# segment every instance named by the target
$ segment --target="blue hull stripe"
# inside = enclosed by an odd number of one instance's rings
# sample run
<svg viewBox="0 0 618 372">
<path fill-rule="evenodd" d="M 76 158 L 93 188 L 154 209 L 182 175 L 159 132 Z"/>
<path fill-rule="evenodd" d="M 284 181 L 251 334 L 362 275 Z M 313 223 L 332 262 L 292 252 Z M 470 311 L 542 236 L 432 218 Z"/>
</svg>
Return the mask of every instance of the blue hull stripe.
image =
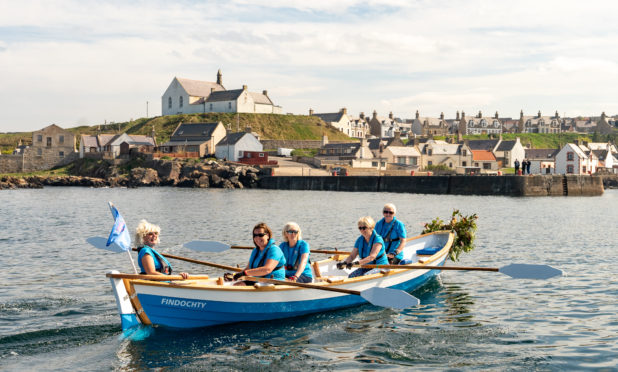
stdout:
<svg viewBox="0 0 618 372">
<path fill-rule="evenodd" d="M 354 295 L 346 295 L 333 298 L 308 300 L 304 301 L 282 302 L 233 303 L 227 302 L 166 297 L 157 295 L 138 294 L 138 298 L 142 306 L 152 323 L 172 327 L 184 328 L 203 327 L 236 322 L 259 321 L 293 317 L 313 313 L 333 310 L 367 303 L 362 297 Z M 389 287 L 406 291 L 410 291 L 419 287 L 430 278 L 438 274 L 439 270 L 432 270 L 411 280 Z"/>
</svg>

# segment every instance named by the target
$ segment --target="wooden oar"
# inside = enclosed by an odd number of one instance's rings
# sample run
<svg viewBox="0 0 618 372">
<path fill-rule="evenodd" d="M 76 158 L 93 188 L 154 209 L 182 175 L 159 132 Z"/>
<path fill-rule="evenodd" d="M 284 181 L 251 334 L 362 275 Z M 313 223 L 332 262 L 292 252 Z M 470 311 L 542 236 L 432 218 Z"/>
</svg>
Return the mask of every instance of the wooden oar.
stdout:
<svg viewBox="0 0 618 372">
<path fill-rule="evenodd" d="M 184 247 L 190 249 L 201 252 L 213 253 L 217 253 L 226 251 L 230 249 L 236 249 L 251 250 L 255 248 L 250 246 L 229 245 L 222 242 L 217 241 L 195 240 L 184 244 Z M 334 254 L 348 255 L 351 253 L 346 251 L 330 250 L 314 250 L 310 250 L 311 253 Z"/>
<path fill-rule="evenodd" d="M 249 276 L 245 276 L 240 279 L 282 285 L 286 285 L 319 290 L 335 292 L 361 296 L 365 300 L 374 305 L 384 307 L 403 309 L 416 306 L 420 303 L 419 299 L 402 290 L 388 288 L 374 287 L 361 291 L 332 287 L 323 286 L 314 284 L 305 283 L 301 283 Z"/>
<path fill-rule="evenodd" d="M 176 259 L 192 263 L 204 265 L 218 268 L 226 270 L 234 271 L 239 272 L 243 270 L 243 269 L 231 266 L 224 265 L 206 261 L 198 260 L 174 255 L 163 253 L 160 254 L 163 256 L 169 258 Z M 133 248 L 134 251 L 137 251 L 137 248 Z"/>
<path fill-rule="evenodd" d="M 445 270 L 468 271 L 476 271 L 499 272 L 514 278 L 523 279 L 548 279 L 557 276 L 563 275 L 563 271 L 547 265 L 527 264 L 511 264 L 500 268 L 484 267 L 466 267 L 444 266 L 405 265 L 354 265 L 354 267 L 366 268 L 397 269 Z"/>
<path fill-rule="evenodd" d="M 134 279 L 138 279 L 156 281 L 184 280 L 185 280 L 182 276 L 178 275 L 158 275 L 136 274 L 112 273 L 107 273 L 106 276 L 111 278 Z M 200 279 L 200 280 L 209 279 L 209 275 L 197 275 L 193 276 L 189 276 L 186 280 L 195 280 Z"/>
</svg>

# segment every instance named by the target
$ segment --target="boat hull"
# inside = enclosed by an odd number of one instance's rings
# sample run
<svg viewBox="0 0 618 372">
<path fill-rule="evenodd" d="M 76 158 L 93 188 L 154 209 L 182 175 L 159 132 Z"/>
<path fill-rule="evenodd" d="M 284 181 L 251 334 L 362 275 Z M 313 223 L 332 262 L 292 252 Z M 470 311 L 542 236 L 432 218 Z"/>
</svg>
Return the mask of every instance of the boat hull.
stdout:
<svg viewBox="0 0 618 372">
<path fill-rule="evenodd" d="M 180 328 L 197 328 L 239 322 L 252 322 L 286 318 L 356 306 L 367 303 L 361 296 L 323 290 L 302 288 L 280 285 L 269 285 L 250 287 L 218 286 L 197 281 L 193 283 L 174 282 L 170 283 L 153 282 L 142 280 L 124 281 L 138 318 L 145 324 L 154 324 Z M 374 287 L 388 288 L 411 291 L 421 286 L 432 277 L 439 274 L 440 270 L 404 270 L 396 269 L 352 279 L 342 279 L 338 282 L 324 284 L 325 286 L 360 291 Z M 452 235 L 439 236 L 442 245 L 440 250 L 426 260 L 426 264 L 441 266 L 446 260 L 452 239 Z M 348 273 L 336 269 L 337 256 L 320 262 L 320 271 L 331 277 Z M 409 243 L 412 250 L 419 247 L 424 248 L 435 243 L 436 239 L 429 238 L 410 245 L 418 237 L 407 241 L 406 251 Z M 408 256 L 414 258 L 414 254 L 406 252 Z"/>
</svg>

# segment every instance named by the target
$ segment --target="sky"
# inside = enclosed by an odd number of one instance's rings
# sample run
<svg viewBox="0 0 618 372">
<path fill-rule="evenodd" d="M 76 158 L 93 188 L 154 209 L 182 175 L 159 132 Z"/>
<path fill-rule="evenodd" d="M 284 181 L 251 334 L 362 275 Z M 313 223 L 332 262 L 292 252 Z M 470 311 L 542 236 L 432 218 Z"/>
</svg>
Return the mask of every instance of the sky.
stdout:
<svg viewBox="0 0 618 372">
<path fill-rule="evenodd" d="M 285 113 L 306 114 L 311 107 L 317 113 L 335 112 L 345 107 L 352 116 L 375 112 L 384 117 L 390 112 L 401 118 L 413 118 L 417 109 L 422 116 L 454 118 L 456 112 L 518 118 L 522 109 L 525 115 L 542 115 L 591 116 L 618 114 L 618 1 L 490 0 L 367 0 L 320 0 L 132 1 L 72 0 L 60 1 L 0 0 L 0 132 L 33 131 L 54 123 L 65 128 L 114 122 L 161 115 L 161 96 L 175 77 L 216 82 L 217 69 L 221 69 L 226 89 L 239 89 L 245 84 L 253 93 L 267 90 L 270 97 Z"/>
</svg>

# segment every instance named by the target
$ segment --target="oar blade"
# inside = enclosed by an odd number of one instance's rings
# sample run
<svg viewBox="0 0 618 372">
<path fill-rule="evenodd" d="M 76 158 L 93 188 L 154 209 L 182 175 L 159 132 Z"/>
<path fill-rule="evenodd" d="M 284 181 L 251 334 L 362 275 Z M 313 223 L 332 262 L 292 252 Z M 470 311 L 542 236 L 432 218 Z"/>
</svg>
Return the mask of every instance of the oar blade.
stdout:
<svg viewBox="0 0 618 372">
<path fill-rule="evenodd" d="M 184 247 L 195 251 L 213 253 L 223 252 L 229 250 L 230 246 L 224 243 L 217 241 L 193 240 L 195 241 L 188 242 L 184 244 Z"/>
<path fill-rule="evenodd" d="M 547 265 L 531 264 L 510 264 L 499 269 L 499 272 L 509 276 L 513 278 L 522 279 L 548 279 L 557 276 L 563 275 L 562 270 L 557 269 Z"/>
<path fill-rule="evenodd" d="M 108 239 L 103 237 L 91 237 L 85 240 L 93 246 L 97 248 L 107 250 L 115 253 L 119 253 L 124 252 L 124 249 L 119 246 L 115 243 L 111 243 L 108 247 L 107 243 Z"/>
<path fill-rule="evenodd" d="M 402 309 L 413 307 L 419 305 L 420 301 L 419 299 L 402 290 L 387 288 L 374 287 L 360 292 L 360 296 L 372 304 L 378 306 Z"/>
</svg>

